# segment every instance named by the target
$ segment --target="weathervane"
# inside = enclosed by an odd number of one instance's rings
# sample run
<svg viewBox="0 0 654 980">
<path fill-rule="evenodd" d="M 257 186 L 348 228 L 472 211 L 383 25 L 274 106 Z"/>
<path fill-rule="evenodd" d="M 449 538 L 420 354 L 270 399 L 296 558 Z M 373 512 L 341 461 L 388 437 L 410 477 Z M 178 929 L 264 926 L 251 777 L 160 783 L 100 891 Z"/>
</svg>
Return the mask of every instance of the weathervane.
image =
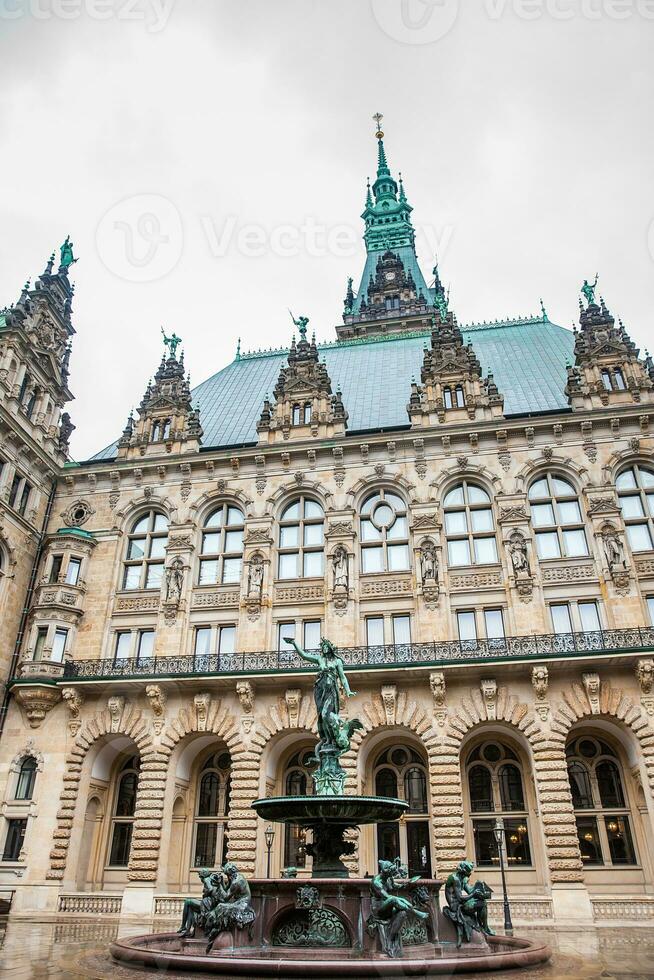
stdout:
<svg viewBox="0 0 654 980">
<path fill-rule="evenodd" d="M 383 114 L 377 112 L 372 117 L 375 122 L 377 127 L 376 136 L 378 140 L 382 139 L 384 135 L 383 131 L 381 129 L 381 122 L 383 118 Z"/>
</svg>

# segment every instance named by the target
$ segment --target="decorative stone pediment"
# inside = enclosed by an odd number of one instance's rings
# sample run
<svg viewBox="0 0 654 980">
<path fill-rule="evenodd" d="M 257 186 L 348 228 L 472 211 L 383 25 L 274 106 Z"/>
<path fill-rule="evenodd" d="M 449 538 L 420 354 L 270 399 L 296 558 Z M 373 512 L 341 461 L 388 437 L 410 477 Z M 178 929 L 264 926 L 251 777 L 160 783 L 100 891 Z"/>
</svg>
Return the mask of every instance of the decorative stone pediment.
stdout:
<svg viewBox="0 0 654 980">
<path fill-rule="evenodd" d="M 61 699 L 61 692 L 56 686 L 36 683 L 27 685 L 15 686 L 12 691 L 14 697 L 25 713 L 31 728 L 37 728 L 41 725 L 47 714 Z"/>
</svg>

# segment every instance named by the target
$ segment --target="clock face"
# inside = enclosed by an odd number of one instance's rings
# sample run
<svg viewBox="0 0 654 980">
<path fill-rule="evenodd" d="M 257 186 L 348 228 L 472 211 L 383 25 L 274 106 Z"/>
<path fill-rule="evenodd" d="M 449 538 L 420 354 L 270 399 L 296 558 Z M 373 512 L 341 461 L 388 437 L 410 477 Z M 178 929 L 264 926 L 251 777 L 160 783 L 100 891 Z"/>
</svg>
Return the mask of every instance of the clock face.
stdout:
<svg viewBox="0 0 654 980">
<path fill-rule="evenodd" d="M 386 281 L 393 281 L 395 278 L 395 273 L 393 272 L 386 272 L 385 277 Z"/>
</svg>

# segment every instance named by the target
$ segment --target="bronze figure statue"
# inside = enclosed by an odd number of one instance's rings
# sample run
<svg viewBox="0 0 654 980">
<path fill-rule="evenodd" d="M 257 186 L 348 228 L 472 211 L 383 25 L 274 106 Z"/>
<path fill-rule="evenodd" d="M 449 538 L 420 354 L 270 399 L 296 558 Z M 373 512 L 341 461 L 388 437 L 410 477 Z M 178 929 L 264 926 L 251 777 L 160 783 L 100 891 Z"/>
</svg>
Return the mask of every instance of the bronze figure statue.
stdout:
<svg viewBox="0 0 654 980">
<path fill-rule="evenodd" d="M 445 916 L 453 922 L 457 935 L 457 948 L 461 947 L 463 939 L 469 943 L 475 930 L 487 935 L 494 935 L 488 924 L 488 902 L 492 895 L 492 890 L 486 883 L 479 881 L 472 887 L 468 883 L 474 867 L 473 862 L 463 860 L 448 878 L 445 885 L 445 898 L 447 905 L 443 910 Z"/>
<path fill-rule="evenodd" d="M 399 890 L 410 888 L 420 880 L 420 876 L 404 879 L 400 863 L 380 860 L 378 874 L 372 878 L 370 889 L 371 899 L 371 914 L 367 923 L 367 928 L 370 935 L 377 933 L 383 952 L 393 958 L 402 956 L 402 929 L 407 918 L 411 915 L 425 922 L 429 917 L 429 913 L 416 908 L 409 899 L 396 894 Z"/>
<path fill-rule="evenodd" d="M 203 884 L 203 891 L 200 899 L 188 899 L 184 901 L 182 921 L 178 934 L 185 938 L 194 937 L 199 927 L 205 934 L 207 939 L 207 954 L 211 951 L 216 940 L 221 933 L 233 929 L 247 929 L 250 942 L 252 938 L 252 929 L 256 916 L 251 903 L 251 894 L 248 882 L 233 863 L 227 863 L 216 872 L 204 868 L 197 873 Z"/>
</svg>

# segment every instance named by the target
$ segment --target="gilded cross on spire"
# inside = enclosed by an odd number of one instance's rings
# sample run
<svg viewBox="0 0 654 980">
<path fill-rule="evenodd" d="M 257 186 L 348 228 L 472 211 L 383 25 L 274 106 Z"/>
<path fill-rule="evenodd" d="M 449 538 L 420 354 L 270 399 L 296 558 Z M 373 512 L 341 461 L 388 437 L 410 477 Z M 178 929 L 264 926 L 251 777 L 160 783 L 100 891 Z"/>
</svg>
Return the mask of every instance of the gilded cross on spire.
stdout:
<svg viewBox="0 0 654 980">
<path fill-rule="evenodd" d="M 381 123 L 384 115 L 378 112 L 373 115 L 373 119 L 376 123 L 377 129 L 375 134 L 378 140 L 382 139 L 384 135 L 383 131 L 381 129 Z"/>
</svg>

